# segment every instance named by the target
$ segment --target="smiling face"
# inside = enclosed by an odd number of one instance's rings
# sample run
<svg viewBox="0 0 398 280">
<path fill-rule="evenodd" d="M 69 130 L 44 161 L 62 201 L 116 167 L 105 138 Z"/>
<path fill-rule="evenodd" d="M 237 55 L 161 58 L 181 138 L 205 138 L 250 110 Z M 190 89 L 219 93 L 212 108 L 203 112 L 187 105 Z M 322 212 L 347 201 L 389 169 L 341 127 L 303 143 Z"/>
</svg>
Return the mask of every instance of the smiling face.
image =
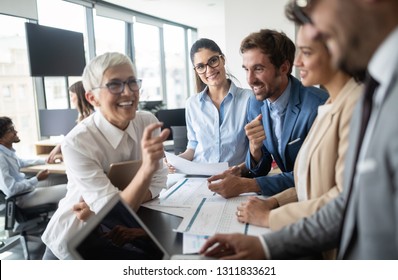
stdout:
<svg viewBox="0 0 398 280">
<path fill-rule="evenodd" d="M 313 28 L 309 25 L 305 25 L 300 27 L 297 35 L 296 44 L 298 50 L 294 64 L 300 71 L 301 81 L 304 86 L 321 85 L 325 85 L 333 76 L 337 70 L 332 66 L 331 57 L 327 50 L 326 46 L 319 40 L 313 38 L 311 33 Z"/>
<path fill-rule="evenodd" d="M 219 65 L 213 68 L 207 65 L 205 66 L 206 70 L 203 74 L 198 74 L 203 83 L 209 86 L 219 86 L 224 84 L 226 80 L 225 62 L 224 57 L 218 57 L 220 54 L 209 49 L 201 48 L 194 55 L 193 62 L 194 66 L 201 64 L 206 64 L 210 62 L 208 61 L 217 57 L 219 58 Z"/>
<path fill-rule="evenodd" d="M 124 91 L 120 94 L 112 94 L 105 85 L 113 81 L 121 81 L 123 82 L 129 79 L 136 79 L 136 76 L 132 68 L 129 64 L 123 64 L 118 66 L 110 67 L 104 72 L 101 86 L 99 94 L 95 94 L 93 93 L 86 95 L 92 104 L 94 103 L 108 121 L 115 126 L 123 130 L 127 127 L 130 121 L 135 118 L 139 100 L 139 90 L 133 92 L 125 83 Z"/>
<path fill-rule="evenodd" d="M 1 144 L 8 148 L 12 148 L 13 143 L 19 143 L 20 141 L 20 139 L 18 135 L 18 131 L 15 129 L 14 125 L 10 125 L 7 129 L 5 133 L 0 139 L 0 144 Z"/>
<path fill-rule="evenodd" d="M 283 63 L 281 67 L 277 68 L 271 63 L 267 55 L 261 52 L 260 48 L 254 48 L 245 51 L 242 55 L 243 59 L 243 64 L 242 66 L 246 72 L 247 83 L 250 85 L 257 100 L 262 101 L 269 98 L 271 102 L 275 101 L 283 92 L 287 86 L 288 80 L 287 75 L 288 71 L 288 67 L 287 63 Z"/>
</svg>

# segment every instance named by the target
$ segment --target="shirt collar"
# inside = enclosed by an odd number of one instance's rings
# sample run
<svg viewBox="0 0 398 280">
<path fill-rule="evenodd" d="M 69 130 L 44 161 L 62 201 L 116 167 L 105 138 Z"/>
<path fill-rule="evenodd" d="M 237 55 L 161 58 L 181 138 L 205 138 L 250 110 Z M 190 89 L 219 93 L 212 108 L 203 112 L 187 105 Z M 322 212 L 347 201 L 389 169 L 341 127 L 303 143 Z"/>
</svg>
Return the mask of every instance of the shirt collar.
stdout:
<svg viewBox="0 0 398 280">
<path fill-rule="evenodd" d="M 230 87 L 226 96 L 230 94 L 234 98 L 237 91 L 237 88 L 235 84 L 231 81 L 230 82 Z M 209 98 L 207 93 L 208 91 L 208 86 L 206 86 L 204 90 L 199 93 L 199 100 L 204 101 L 207 99 L 205 98 Z"/>
<path fill-rule="evenodd" d="M 106 139 L 112 146 L 115 150 L 116 149 L 122 140 L 123 137 L 126 132 L 133 140 L 137 140 L 135 132 L 131 121 L 128 126 L 124 131 L 118 128 L 109 122 L 103 115 L 100 110 L 97 110 L 94 116 L 94 121 L 96 125 L 100 131 Z"/>
<path fill-rule="evenodd" d="M 0 145 L 0 151 L 1 151 L 8 156 L 13 156 L 15 153 L 15 149 L 13 148 L 10 149 L 1 144 Z"/>
<path fill-rule="evenodd" d="M 278 99 L 273 102 L 270 102 L 269 99 L 266 99 L 267 104 L 269 109 L 272 111 L 282 112 L 286 110 L 288 102 L 289 102 L 290 95 L 291 83 L 290 78 L 288 84 L 288 85 L 282 94 Z"/>
<path fill-rule="evenodd" d="M 389 83 L 395 73 L 396 69 L 396 64 L 398 61 L 398 53 L 396 50 L 398 42 L 398 26 L 384 41 L 379 47 L 371 59 L 368 66 L 368 70 L 371 76 L 376 80 L 382 85 L 390 84 Z"/>
</svg>

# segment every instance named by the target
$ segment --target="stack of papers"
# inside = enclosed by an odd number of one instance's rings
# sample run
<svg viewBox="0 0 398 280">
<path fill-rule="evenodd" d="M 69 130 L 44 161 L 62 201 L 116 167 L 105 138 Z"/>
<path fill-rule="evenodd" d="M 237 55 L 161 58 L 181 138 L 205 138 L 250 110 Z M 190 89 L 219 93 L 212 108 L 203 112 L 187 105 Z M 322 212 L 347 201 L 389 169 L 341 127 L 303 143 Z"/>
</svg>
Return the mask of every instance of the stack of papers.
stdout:
<svg viewBox="0 0 398 280">
<path fill-rule="evenodd" d="M 239 233 L 251 235 L 259 235 L 271 231 L 267 228 L 259 227 L 239 222 L 235 214 L 238 206 L 248 198 L 248 195 L 242 195 L 234 198 L 226 199 L 208 189 L 207 178 L 182 178 L 158 198 L 143 204 L 144 207 L 182 217 L 183 219 L 176 231 L 184 234 L 183 249 L 183 253 L 192 253 L 197 252 L 208 236 L 212 236 L 216 233 Z"/>
</svg>

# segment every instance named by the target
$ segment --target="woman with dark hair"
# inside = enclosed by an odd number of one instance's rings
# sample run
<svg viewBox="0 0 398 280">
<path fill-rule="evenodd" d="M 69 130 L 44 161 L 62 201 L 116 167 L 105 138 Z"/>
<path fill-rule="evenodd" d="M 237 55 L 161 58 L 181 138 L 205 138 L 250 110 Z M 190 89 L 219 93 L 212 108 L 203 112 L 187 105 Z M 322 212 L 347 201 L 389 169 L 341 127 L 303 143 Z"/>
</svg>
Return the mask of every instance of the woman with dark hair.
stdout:
<svg viewBox="0 0 398 280">
<path fill-rule="evenodd" d="M 78 122 L 82 121 L 84 119 L 90 115 L 94 112 L 94 108 L 93 105 L 88 102 L 85 96 L 85 89 L 84 89 L 82 81 L 78 81 L 73 84 L 68 88 L 71 102 L 75 108 L 77 108 L 79 115 L 77 121 Z"/>
<path fill-rule="evenodd" d="M 76 121 L 77 123 L 81 121 L 90 115 L 95 111 L 93 105 L 88 102 L 85 96 L 85 90 L 82 81 L 78 81 L 73 84 L 68 88 L 70 96 L 70 100 L 73 106 L 73 107 L 77 108 L 78 112 L 78 118 Z M 58 144 L 50 153 L 47 159 L 47 163 L 54 163 L 58 160 L 62 160 L 61 145 L 62 144 Z"/>
<path fill-rule="evenodd" d="M 197 40 L 192 46 L 190 53 L 191 61 L 195 70 L 197 94 L 189 98 L 186 103 L 186 112 L 187 134 L 188 141 L 187 148 L 184 152 L 178 155 L 188 160 L 207 163 L 228 162 L 230 166 L 241 165 L 237 172 L 242 173 L 244 166 L 244 162 L 248 146 L 248 141 L 246 137 L 244 127 L 246 123 L 246 110 L 248 99 L 252 94 L 251 90 L 237 87 L 231 79 L 233 76 L 227 72 L 225 65 L 226 61 L 225 56 L 218 45 L 212 40 L 205 38 Z M 172 167 L 168 169 L 173 171 Z"/>
<path fill-rule="evenodd" d="M 343 178 L 345 158 L 348 148 L 349 124 L 356 104 L 363 90 L 362 86 L 350 75 L 332 65 L 332 58 L 325 43 L 322 39 L 311 36 L 313 27 L 310 23 L 301 24 L 298 20 L 299 26 L 296 42 L 298 51 L 295 58 L 294 65 L 298 68 L 302 84 L 306 86 L 322 85 L 328 92 L 330 97 L 324 105 L 319 106 L 317 116 L 297 156 L 294 168 L 294 176 L 295 186 L 264 200 L 253 197 L 237 208 L 237 215 L 240 222 L 248 223 L 271 228 L 274 231 L 313 214 L 330 201 L 339 195 L 343 188 Z M 334 257 L 329 253 L 323 256 L 329 258 Z"/>
</svg>

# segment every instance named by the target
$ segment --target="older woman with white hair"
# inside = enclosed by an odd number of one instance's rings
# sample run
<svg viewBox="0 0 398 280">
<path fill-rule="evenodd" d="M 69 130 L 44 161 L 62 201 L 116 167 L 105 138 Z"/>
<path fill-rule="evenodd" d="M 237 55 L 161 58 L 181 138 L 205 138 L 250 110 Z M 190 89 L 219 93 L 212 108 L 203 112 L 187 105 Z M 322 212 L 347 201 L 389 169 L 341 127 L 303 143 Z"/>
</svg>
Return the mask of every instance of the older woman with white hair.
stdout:
<svg viewBox="0 0 398 280">
<path fill-rule="evenodd" d="M 162 188 L 166 186 L 167 174 L 167 169 L 163 167 L 162 158 L 164 153 L 163 144 L 170 132 L 166 129 L 160 132 L 161 123 L 149 112 L 137 112 L 141 82 L 137 77 L 135 68 L 131 61 L 126 55 L 118 53 L 106 53 L 93 59 L 86 67 L 83 73 L 83 84 L 86 91 L 86 99 L 96 108 L 96 112 L 81 122 L 65 137 L 62 148 L 68 178 L 67 193 L 64 199 L 60 201 L 59 207 L 51 219 L 42 237 L 43 241 L 47 247 L 43 259 L 50 259 L 55 257 L 59 259 L 67 259 L 71 258 L 67 248 L 67 240 L 83 227 L 84 223 L 74 212 L 74 208 L 79 202 L 83 202 L 91 212 L 97 213 L 115 194 L 119 193 L 122 199 L 130 205 L 132 209 L 137 210 L 142 203 L 158 196 Z M 121 191 L 114 186 L 106 175 L 109 170 L 111 163 L 128 160 L 142 160 L 142 165 L 136 175 L 125 189 Z"/>
</svg>

